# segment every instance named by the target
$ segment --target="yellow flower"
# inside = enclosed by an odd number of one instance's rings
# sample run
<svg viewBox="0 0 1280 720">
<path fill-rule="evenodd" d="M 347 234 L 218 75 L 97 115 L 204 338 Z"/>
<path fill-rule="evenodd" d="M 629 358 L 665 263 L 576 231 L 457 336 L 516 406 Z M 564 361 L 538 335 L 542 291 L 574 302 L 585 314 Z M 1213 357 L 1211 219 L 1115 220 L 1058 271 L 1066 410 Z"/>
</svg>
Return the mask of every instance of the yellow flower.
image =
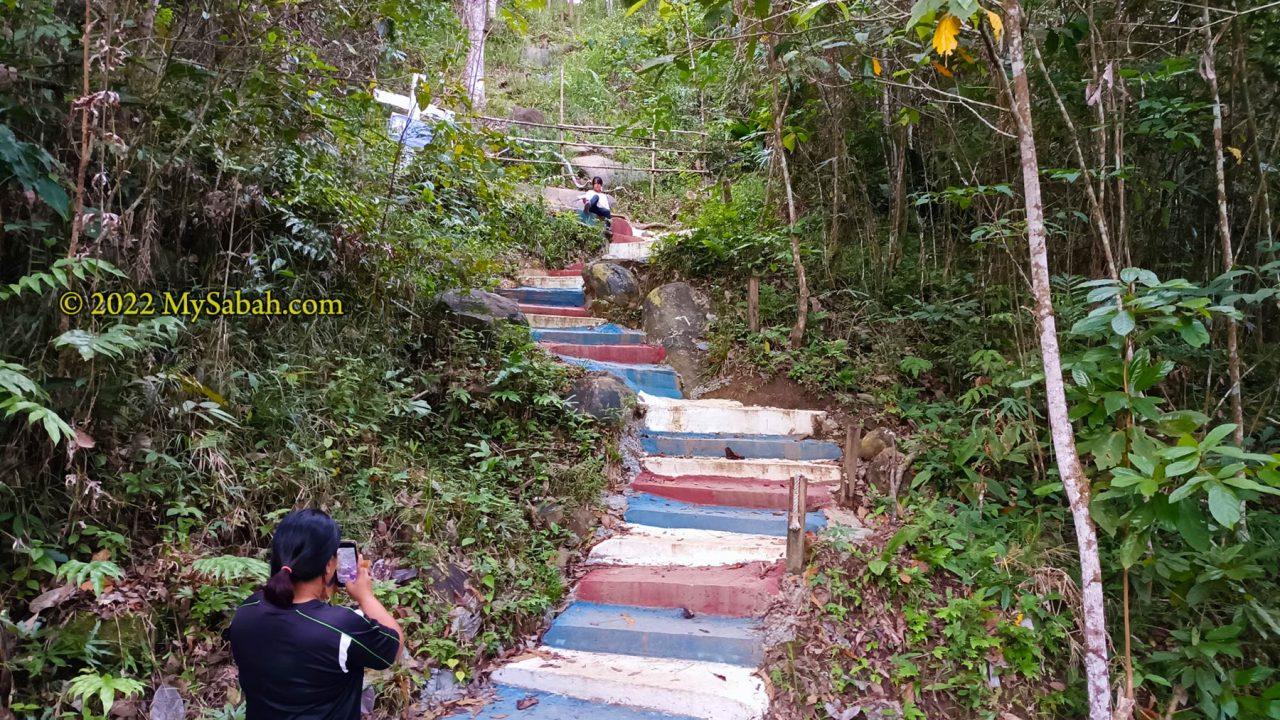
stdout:
<svg viewBox="0 0 1280 720">
<path fill-rule="evenodd" d="M 932 41 L 933 48 L 942 56 L 948 56 L 958 48 L 958 35 L 961 28 L 961 19 L 954 15 L 948 14 L 938 21 Z"/>
</svg>

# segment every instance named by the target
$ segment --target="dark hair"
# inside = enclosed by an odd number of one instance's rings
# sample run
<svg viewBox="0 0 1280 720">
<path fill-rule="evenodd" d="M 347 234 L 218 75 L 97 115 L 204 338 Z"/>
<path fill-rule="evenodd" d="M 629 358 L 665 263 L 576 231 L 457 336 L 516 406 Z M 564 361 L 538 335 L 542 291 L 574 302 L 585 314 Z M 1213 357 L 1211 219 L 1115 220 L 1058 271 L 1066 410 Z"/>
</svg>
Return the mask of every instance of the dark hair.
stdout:
<svg viewBox="0 0 1280 720">
<path fill-rule="evenodd" d="M 330 516 L 320 510 L 306 509 L 289 513 L 278 525 L 272 541 L 271 566 L 272 575 L 264 587 L 263 598 L 279 608 L 290 608 L 293 602 L 295 581 L 306 581 L 322 575 L 329 560 L 336 554 L 340 538 L 340 527 Z"/>
<path fill-rule="evenodd" d="M 603 185 L 604 184 L 602 179 L 600 176 L 596 176 L 595 178 L 594 176 L 592 183 L 593 185 L 598 184 Z"/>
</svg>

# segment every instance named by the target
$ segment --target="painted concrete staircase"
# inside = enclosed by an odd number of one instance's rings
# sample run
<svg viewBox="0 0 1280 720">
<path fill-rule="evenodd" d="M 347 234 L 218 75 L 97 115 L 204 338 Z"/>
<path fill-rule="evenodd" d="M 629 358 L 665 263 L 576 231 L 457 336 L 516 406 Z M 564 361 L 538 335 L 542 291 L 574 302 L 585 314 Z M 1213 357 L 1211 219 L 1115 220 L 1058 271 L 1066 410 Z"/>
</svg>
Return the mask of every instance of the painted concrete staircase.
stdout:
<svg viewBox="0 0 1280 720">
<path fill-rule="evenodd" d="M 826 525 L 822 511 L 838 483 L 840 447 L 814 438 L 823 413 L 752 406 L 724 400 L 685 400 L 661 347 L 646 343 L 644 333 L 604 323 L 586 313 L 580 269 L 522 274 L 521 287 L 503 291 L 522 304 L 537 340 L 562 360 L 613 374 L 637 391 L 644 410 L 641 469 L 628 488 L 623 527 L 593 548 L 586 561 L 589 570 L 573 590 L 571 603 L 555 620 L 537 648 L 491 673 L 496 700 L 470 715 L 481 719 L 570 720 L 760 720 L 768 713 L 768 696 L 756 671 L 764 652 L 760 619 L 778 592 L 783 571 L 789 477 L 802 472 L 809 478 L 807 527 L 813 531 Z M 645 259 L 653 241 L 612 243 L 606 256 Z M 726 448 L 743 459 L 727 459 Z"/>
</svg>

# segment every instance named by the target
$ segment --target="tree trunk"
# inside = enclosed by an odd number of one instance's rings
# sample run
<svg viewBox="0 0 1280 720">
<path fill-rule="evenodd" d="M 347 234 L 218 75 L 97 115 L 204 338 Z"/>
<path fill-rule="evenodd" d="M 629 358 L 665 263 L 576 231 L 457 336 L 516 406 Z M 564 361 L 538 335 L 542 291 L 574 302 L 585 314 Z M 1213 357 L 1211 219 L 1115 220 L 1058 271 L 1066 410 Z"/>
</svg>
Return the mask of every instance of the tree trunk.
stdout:
<svg viewBox="0 0 1280 720">
<path fill-rule="evenodd" d="M 777 65 L 775 42 L 771 34 L 768 47 L 770 68 L 773 72 L 772 95 L 773 124 L 772 133 L 772 152 L 781 170 L 786 196 L 789 237 L 792 257 L 797 279 L 797 294 L 796 317 L 789 339 L 792 348 L 797 349 L 802 346 L 810 303 L 810 295 L 805 268 L 802 260 L 798 234 L 796 230 L 797 212 L 785 146 L 783 142 L 782 129 L 786 106 L 781 102 L 778 86 L 782 79 Z"/>
<path fill-rule="evenodd" d="M 1234 267 L 1234 253 L 1229 220 L 1224 161 L 1223 114 L 1216 73 L 1215 54 L 1215 44 L 1207 6 L 1203 10 L 1203 31 L 1205 39 L 1205 50 L 1202 57 L 1201 72 L 1208 85 L 1213 103 L 1213 135 L 1215 160 L 1214 164 L 1217 187 L 1218 232 L 1223 256 L 1223 273 L 1229 273 Z M 1227 317 L 1228 370 L 1231 386 L 1229 391 L 1233 420 L 1236 426 L 1233 436 L 1237 446 L 1242 448 L 1244 443 L 1244 425 L 1241 386 L 1240 361 L 1238 350 L 1238 325 L 1235 317 Z M 1228 293 L 1233 288 L 1234 282 L 1228 280 Z"/>
<path fill-rule="evenodd" d="M 1031 101 L 1021 29 L 1022 11 L 1018 0 L 1004 0 L 1012 75 L 1011 105 L 1017 124 L 1025 200 L 1032 283 L 1045 379 L 1048 412 L 1055 456 L 1061 479 L 1068 497 L 1077 537 L 1081 576 L 1082 604 L 1081 612 L 1085 650 L 1084 660 L 1091 720 L 1111 720 L 1111 708 L 1104 598 L 1096 530 L 1089 514 L 1091 489 L 1078 456 L 1068 412 L 1050 286 L 1047 246 L 1034 134 L 1031 116 Z"/>
<path fill-rule="evenodd" d="M 485 80 L 485 41 L 488 29 L 489 11 L 489 0 L 460 0 L 459 10 L 463 24 L 467 32 L 468 48 L 464 70 L 463 83 L 474 110 L 478 112 L 483 111 L 486 103 Z"/>
</svg>

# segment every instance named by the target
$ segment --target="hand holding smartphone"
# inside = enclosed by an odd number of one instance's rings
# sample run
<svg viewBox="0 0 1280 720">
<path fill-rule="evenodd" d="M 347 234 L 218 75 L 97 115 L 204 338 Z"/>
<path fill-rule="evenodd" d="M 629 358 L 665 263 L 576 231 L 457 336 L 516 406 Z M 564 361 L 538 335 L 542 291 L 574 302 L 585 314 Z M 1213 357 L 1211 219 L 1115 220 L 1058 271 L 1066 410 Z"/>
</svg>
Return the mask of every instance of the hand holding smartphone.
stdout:
<svg viewBox="0 0 1280 720">
<path fill-rule="evenodd" d="M 342 540 L 337 551 L 338 564 L 336 572 L 336 579 L 339 585 L 344 585 L 355 580 L 359 571 L 359 555 L 356 545 L 353 541 Z"/>
</svg>

